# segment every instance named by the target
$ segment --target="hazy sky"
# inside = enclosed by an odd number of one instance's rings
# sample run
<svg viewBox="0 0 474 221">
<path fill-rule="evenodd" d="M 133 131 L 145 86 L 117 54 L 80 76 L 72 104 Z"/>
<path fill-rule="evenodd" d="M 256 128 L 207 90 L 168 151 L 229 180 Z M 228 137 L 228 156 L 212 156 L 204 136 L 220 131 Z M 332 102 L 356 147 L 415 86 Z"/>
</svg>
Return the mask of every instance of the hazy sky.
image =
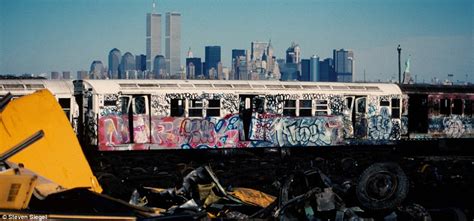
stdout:
<svg viewBox="0 0 474 221">
<path fill-rule="evenodd" d="M 368 80 L 397 78 L 398 69 L 396 46 L 401 43 L 403 62 L 411 55 L 411 72 L 421 81 L 436 77 L 445 79 L 448 74 L 455 74 L 455 80 L 474 80 L 474 1 L 468 0 L 257 0 L 156 0 L 158 13 L 177 11 L 182 13 L 182 65 L 189 46 L 195 57 L 204 58 L 204 45 L 220 45 L 224 65 L 229 66 L 232 48 L 250 49 L 250 41 L 265 41 L 271 39 L 277 57 L 282 57 L 293 40 L 301 46 L 303 59 L 315 54 L 323 58 L 332 57 L 332 50 L 341 48 L 354 49 L 355 65 L 355 79 L 363 79 L 364 69 Z M 152 10 L 152 0 L 0 0 L 0 74 L 38 73 L 69 70 L 74 73 L 78 70 L 89 70 L 92 60 L 100 60 L 107 66 L 109 51 L 116 46 L 123 54 L 128 51 L 134 54 L 145 54 L 145 37 L 146 13 Z"/>
</svg>

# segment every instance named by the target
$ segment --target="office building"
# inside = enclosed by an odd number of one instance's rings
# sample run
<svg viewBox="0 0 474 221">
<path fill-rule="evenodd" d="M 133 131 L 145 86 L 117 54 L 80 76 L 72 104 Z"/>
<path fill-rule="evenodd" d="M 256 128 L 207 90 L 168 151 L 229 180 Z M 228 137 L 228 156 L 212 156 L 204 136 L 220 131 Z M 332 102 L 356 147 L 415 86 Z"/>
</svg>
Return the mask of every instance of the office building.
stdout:
<svg viewBox="0 0 474 221">
<path fill-rule="evenodd" d="M 168 76 L 165 57 L 162 55 L 156 55 L 154 59 L 153 66 L 154 70 L 153 71 L 153 75 L 149 76 L 149 78 L 154 79 L 160 79 L 165 78 Z"/>
<path fill-rule="evenodd" d="M 335 82 L 337 81 L 337 77 L 334 71 L 333 60 L 334 59 L 328 58 L 327 58 L 322 61 L 321 60 L 319 64 L 320 76 L 320 81 L 323 82 Z"/>
<path fill-rule="evenodd" d="M 126 52 L 122 57 L 119 70 L 119 74 L 118 79 L 128 79 L 126 73 L 133 70 L 136 70 L 135 58 L 130 52 Z"/>
<path fill-rule="evenodd" d="M 186 75 L 187 79 L 197 79 L 198 75 L 202 75 L 202 65 L 201 58 L 195 57 L 191 57 L 193 58 L 187 58 L 186 61 Z M 191 64 L 194 72 L 192 73 L 190 69 Z"/>
<path fill-rule="evenodd" d="M 181 55 L 180 57 L 181 49 L 181 14 L 177 12 L 167 12 L 166 15 L 166 22 L 165 41 L 166 53 L 167 71 L 170 75 L 174 75 L 180 72 L 181 64 Z"/>
<path fill-rule="evenodd" d="M 354 55 L 352 50 L 347 50 L 342 49 L 338 50 L 333 50 L 334 67 L 338 82 L 351 82 L 353 81 L 354 69 Z"/>
<path fill-rule="evenodd" d="M 264 42 L 254 41 L 255 42 L 251 42 L 251 55 L 250 59 L 253 60 L 262 60 L 262 57 L 263 55 L 267 49 L 269 44 L 268 42 Z"/>
<path fill-rule="evenodd" d="M 236 69 L 234 73 L 234 79 L 237 80 L 248 80 L 249 78 L 249 69 L 248 62 L 245 58 L 241 56 L 237 62 L 236 67 Z"/>
<path fill-rule="evenodd" d="M 291 45 L 286 51 L 286 63 L 294 63 L 299 64 L 301 61 L 301 49 L 299 45 L 294 42 L 293 41 Z"/>
<path fill-rule="evenodd" d="M 223 67 L 222 62 L 219 62 L 217 66 L 217 79 L 219 80 L 223 80 Z"/>
<path fill-rule="evenodd" d="M 319 64 L 319 57 L 318 57 L 314 55 L 310 58 L 310 78 L 309 80 L 313 82 L 318 82 L 320 81 Z"/>
<path fill-rule="evenodd" d="M 115 48 L 109 52 L 108 61 L 108 78 L 111 79 L 116 79 L 118 78 L 120 62 L 121 58 L 121 53 L 119 49 Z"/>
<path fill-rule="evenodd" d="M 161 32 L 161 14 L 155 13 L 155 3 L 153 3 L 153 12 L 147 14 L 146 21 L 146 70 L 150 71 L 155 69 L 153 67 L 154 59 L 157 55 L 162 54 L 161 47 L 161 39 L 162 41 Z"/>
<path fill-rule="evenodd" d="M 187 66 L 186 69 L 186 79 L 196 79 L 195 66 L 191 61 Z"/>
<path fill-rule="evenodd" d="M 136 67 L 135 69 L 140 72 L 142 72 L 146 70 L 146 55 L 142 54 L 140 55 L 136 55 L 135 57 L 135 61 Z"/>
<path fill-rule="evenodd" d="M 283 81 L 295 81 L 299 79 L 299 77 L 298 64 L 294 63 L 284 63 L 279 66 L 281 74 L 281 78 L 279 78 Z"/>
<path fill-rule="evenodd" d="M 218 67 L 218 64 L 221 60 L 221 50 L 220 46 L 206 46 L 205 49 L 205 72 L 204 74 L 207 79 L 209 79 L 209 70 L 213 67 L 216 71 Z"/>
<path fill-rule="evenodd" d="M 104 71 L 104 67 L 102 62 L 98 60 L 96 60 L 92 62 L 90 69 L 90 79 L 104 79 L 103 73 Z"/>
<path fill-rule="evenodd" d="M 232 49 L 232 54 L 231 61 L 235 61 L 234 60 L 239 58 L 241 56 L 245 57 L 246 55 L 246 50 L 242 49 Z"/>
<path fill-rule="evenodd" d="M 310 81 L 310 59 L 302 59 L 301 62 L 301 72 L 300 81 Z"/>
</svg>

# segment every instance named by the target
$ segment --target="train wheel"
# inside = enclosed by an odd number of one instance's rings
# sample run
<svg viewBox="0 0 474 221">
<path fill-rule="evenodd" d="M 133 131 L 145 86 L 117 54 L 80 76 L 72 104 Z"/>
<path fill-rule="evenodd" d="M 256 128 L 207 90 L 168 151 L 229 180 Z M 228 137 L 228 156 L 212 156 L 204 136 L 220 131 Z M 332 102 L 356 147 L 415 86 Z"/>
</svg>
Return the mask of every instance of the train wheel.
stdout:
<svg viewBox="0 0 474 221">
<path fill-rule="evenodd" d="M 363 208 L 374 211 L 378 211 L 392 209 L 399 205 L 407 197 L 409 186 L 409 182 L 407 176 L 398 164 L 394 163 L 375 163 L 366 169 L 360 176 L 356 190 L 356 196 Z"/>
</svg>

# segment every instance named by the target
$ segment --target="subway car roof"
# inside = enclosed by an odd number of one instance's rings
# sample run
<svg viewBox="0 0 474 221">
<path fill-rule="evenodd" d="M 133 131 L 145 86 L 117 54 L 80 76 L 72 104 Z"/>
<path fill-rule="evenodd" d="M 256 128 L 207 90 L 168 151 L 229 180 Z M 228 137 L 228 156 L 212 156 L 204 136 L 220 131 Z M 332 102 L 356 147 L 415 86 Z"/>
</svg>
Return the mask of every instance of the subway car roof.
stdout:
<svg viewBox="0 0 474 221">
<path fill-rule="evenodd" d="M 404 93 L 413 94 L 421 94 L 440 93 L 474 93 L 474 85 L 441 85 L 419 84 L 403 84 L 405 85 L 401 85 L 401 89 Z"/>
<path fill-rule="evenodd" d="M 47 89 L 51 91 L 55 95 L 66 95 L 73 96 L 74 88 L 71 80 L 57 80 L 35 79 L 9 79 L 7 80 L 0 80 L 0 94 L 2 95 L 6 94 L 10 92 L 14 95 L 23 95 L 32 93 L 37 90 L 43 89 Z"/>
<path fill-rule="evenodd" d="M 381 83 L 355 83 L 325 82 L 271 81 L 254 80 L 256 81 L 228 80 L 172 80 L 164 79 L 162 80 L 78 80 L 74 81 L 76 88 L 76 92 L 83 90 L 89 90 L 99 94 L 111 94 L 120 92 L 137 94 L 144 93 L 149 93 L 153 90 L 160 91 L 180 92 L 193 91 L 202 91 L 235 92 L 272 93 L 328 93 L 355 94 L 353 95 L 362 94 L 387 95 L 392 94 L 401 94 L 401 91 L 397 84 Z"/>
</svg>

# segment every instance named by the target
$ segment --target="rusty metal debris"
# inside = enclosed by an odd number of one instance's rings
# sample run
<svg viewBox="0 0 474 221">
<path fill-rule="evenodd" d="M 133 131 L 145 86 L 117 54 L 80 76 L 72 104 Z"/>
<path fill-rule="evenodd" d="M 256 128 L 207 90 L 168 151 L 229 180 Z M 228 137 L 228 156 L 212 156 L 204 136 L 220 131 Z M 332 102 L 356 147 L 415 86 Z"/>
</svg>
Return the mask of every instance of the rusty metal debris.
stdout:
<svg viewBox="0 0 474 221">
<path fill-rule="evenodd" d="M 160 217 L 175 218 L 179 219 L 184 218 L 200 219 L 215 218 L 227 220 L 246 220 L 251 219 L 274 220 L 335 220 L 339 221 L 350 220 L 403 220 L 409 217 L 424 220 L 430 220 L 430 216 L 422 206 L 416 204 L 404 206 L 396 206 L 389 208 L 384 208 L 376 211 L 367 209 L 346 201 L 353 192 L 348 190 L 347 183 L 343 185 L 334 184 L 329 178 L 317 168 L 306 171 L 296 171 L 289 175 L 281 178 L 277 181 L 280 191 L 279 196 L 273 196 L 254 189 L 246 188 L 224 188 L 215 174 L 209 166 L 201 166 L 187 174 L 184 178 L 180 187 L 165 189 L 142 187 L 138 188 L 132 196 L 131 204 L 139 205 L 146 201 L 145 207 L 156 207 L 165 208 L 160 213 Z M 367 171 L 379 171 L 370 168 L 388 166 L 386 165 L 375 165 L 367 169 Z"/>
</svg>

